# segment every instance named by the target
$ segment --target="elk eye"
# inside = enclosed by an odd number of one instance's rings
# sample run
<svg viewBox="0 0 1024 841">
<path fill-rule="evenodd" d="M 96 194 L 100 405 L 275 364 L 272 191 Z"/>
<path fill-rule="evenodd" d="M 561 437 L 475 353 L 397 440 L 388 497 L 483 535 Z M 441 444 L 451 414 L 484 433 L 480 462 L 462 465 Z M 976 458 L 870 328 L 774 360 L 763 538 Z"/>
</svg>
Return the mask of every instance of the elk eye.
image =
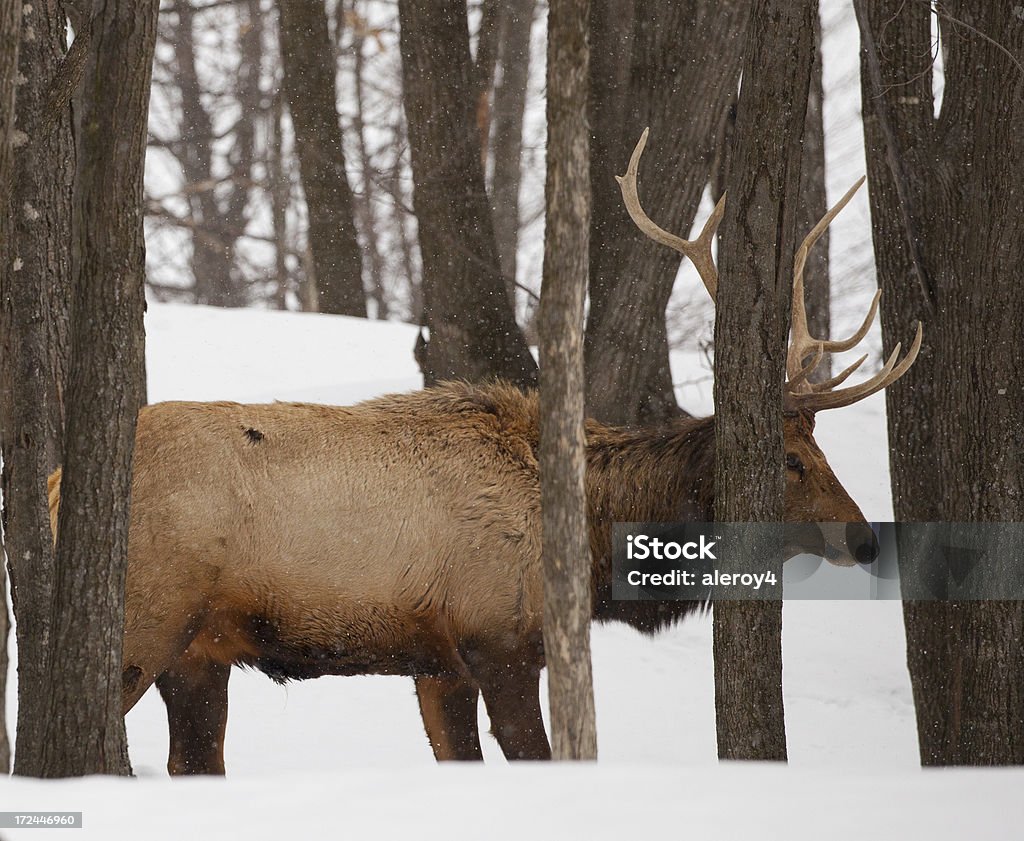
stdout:
<svg viewBox="0 0 1024 841">
<path fill-rule="evenodd" d="M 797 455 L 791 453 L 786 455 L 786 469 L 798 472 L 802 479 L 805 471 L 805 467 L 803 463 Z"/>
</svg>

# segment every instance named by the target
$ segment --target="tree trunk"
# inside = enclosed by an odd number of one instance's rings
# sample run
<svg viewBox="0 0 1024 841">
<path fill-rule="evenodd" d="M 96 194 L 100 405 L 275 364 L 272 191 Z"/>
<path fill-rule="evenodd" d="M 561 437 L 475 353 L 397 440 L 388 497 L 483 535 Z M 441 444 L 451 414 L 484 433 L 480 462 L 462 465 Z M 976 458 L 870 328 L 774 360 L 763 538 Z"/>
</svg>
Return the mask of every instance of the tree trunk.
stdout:
<svg viewBox="0 0 1024 841">
<path fill-rule="evenodd" d="M 357 240 L 353 211 L 353 198 L 347 179 L 341 127 L 338 120 L 334 52 L 330 39 L 323 0 L 278 0 L 280 37 L 285 89 L 295 134 L 295 140 L 308 212 L 309 238 L 316 278 L 319 311 L 363 317 L 367 316 L 366 301 L 362 283 L 362 252 Z"/>
<path fill-rule="evenodd" d="M 506 12 L 503 36 L 500 48 L 501 79 L 494 89 L 491 198 L 496 240 L 507 291 L 514 309 L 515 303 L 519 225 L 519 197 L 522 169 L 521 161 L 523 121 L 529 80 L 530 42 L 536 0 L 510 0 Z"/>
<path fill-rule="evenodd" d="M 0 313 L 6 316 L 9 307 L 8 298 L 11 281 L 13 254 L 9 244 L 12 230 L 10 210 L 13 175 L 12 165 L 15 133 L 15 94 L 19 63 L 19 46 L 22 11 L 19 3 L 9 2 L 0 6 Z M 7 774 L 10 766 L 10 750 L 6 722 L 6 687 L 8 668 L 7 646 L 9 634 L 9 616 L 6 604 L 6 559 L 3 553 L 6 547 L 0 544 L 0 596 L 3 600 L 0 622 L 0 772 Z M 11 397 L 9 326 L 5 318 L 0 323 L 0 352 L 0 433 L 6 438 L 8 428 L 6 416 Z M 4 509 L 0 514 L 1 534 L 6 531 L 8 524 Z M 6 457 L 7 449 L 5 445 L 2 452 Z M 6 489 L 6 470 L 4 485 Z"/>
<path fill-rule="evenodd" d="M 130 483 L 135 420 L 142 397 L 144 335 L 143 330 L 145 255 L 142 218 L 143 170 L 150 84 L 159 4 L 106 0 L 97 5 L 94 35 L 95 60 L 84 81 L 81 154 L 76 200 L 81 220 L 67 402 L 65 448 L 48 664 L 49 692 L 33 701 L 41 720 L 42 743 L 33 745 L 18 731 L 17 772 L 50 777 L 129 772 L 122 706 L 122 642 Z"/>
<path fill-rule="evenodd" d="M 481 168 L 486 173 L 491 119 L 491 97 L 499 53 L 499 46 L 507 10 L 506 0 L 481 0 L 479 25 L 476 35 L 476 47 L 473 72 L 474 84 L 474 96 L 476 100 L 476 123 L 479 141 Z"/>
<path fill-rule="evenodd" d="M 1010 55 L 1024 56 L 1024 28 L 1016 18 L 991 4 L 943 3 L 939 21 L 946 57 L 944 98 L 937 118 L 932 97 L 930 11 L 927 5 L 896 0 L 856 0 L 861 25 L 863 106 L 874 245 L 882 297 L 882 328 L 886 347 L 911 337 L 919 319 L 926 339 L 915 365 L 887 395 L 892 490 L 897 521 L 1007 522 L 1024 520 L 1024 441 L 1020 429 L 1020 408 L 1024 403 L 1024 346 L 1020 332 L 1024 317 L 1024 223 L 1019 208 L 1024 190 L 1024 75 Z M 909 668 L 915 701 L 922 765 L 995 765 L 1024 763 L 1024 606 L 1019 602 L 907 602 L 904 606 Z"/>
<path fill-rule="evenodd" d="M 464 378 L 472 381 L 499 376 L 524 387 L 536 385 L 537 369 L 507 299 L 485 188 L 474 114 L 476 108 L 465 1 L 461 0 L 400 0 L 399 8 L 404 100 L 412 160 L 414 195 L 423 271 L 424 321 L 430 332 L 424 358 L 425 384 L 430 385 L 445 379 Z"/>
<path fill-rule="evenodd" d="M 180 139 L 178 157 L 185 181 L 184 192 L 193 224 L 191 232 L 192 245 L 191 266 L 193 277 L 196 303 L 218 306 L 240 306 L 244 301 L 232 287 L 231 268 L 231 252 L 225 231 L 223 214 L 214 189 L 217 180 L 214 171 L 213 148 L 216 138 L 211 117 L 202 101 L 203 89 L 198 73 L 195 50 L 196 34 L 195 11 L 188 0 L 175 4 L 176 21 L 169 36 L 174 48 L 181 110 Z"/>
<path fill-rule="evenodd" d="M 22 6 L 23 21 L 20 66 L 24 82 L 18 86 L 17 122 L 27 133 L 15 152 L 14 194 L 11 207 L 12 235 L 3 235 L 4 242 L 12 241 L 16 270 L 8 277 L 1 331 L 11 342 L 5 351 L 2 440 L 5 463 L 3 481 L 7 550 L 12 563 L 12 595 L 18 615 L 19 681 L 19 730 L 23 724 L 33 733 L 33 702 L 46 692 L 45 675 L 51 591 L 54 569 L 46 496 L 46 476 L 61 461 L 63 430 L 63 392 L 68 360 L 72 202 L 74 155 L 69 104 L 53 98 L 50 88 L 59 73 L 65 73 L 65 10 L 57 4 Z"/>
<path fill-rule="evenodd" d="M 802 237 L 812 229 L 828 210 L 826 187 L 826 171 L 823 114 L 823 92 L 820 15 L 814 18 L 815 48 L 805 127 L 799 196 L 800 200 L 797 235 Z M 830 297 L 829 231 L 827 227 L 808 256 L 804 272 L 805 302 L 808 325 L 811 335 L 823 339 L 831 338 Z M 812 382 L 821 382 L 831 377 L 831 354 L 825 354 L 808 379 Z"/>
<path fill-rule="evenodd" d="M 635 0 L 632 35 L 621 39 L 622 13 L 618 4 L 596 0 L 594 17 L 595 58 L 590 95 L 592 112 L 591 171 L 594 211 L 591 222 L 590 303 L 586 337 L 587 391 L 588 414 L 606 422 L 627 425 L 658 421 L 679 413 L 670 372 L 665 312 L 681 258 L 647 239 L 634 226 L 622 204 L 612 175 L 624 171 L 630 152 L 645 126 L 651 126 L 651 147 L 641 165 L 640 183 L 645 210 L 663 226 L 685 234 L 691 225 L 711 170 L 721 121 L 737 85 L 750 4 L 737 0 L 702 0 L 687 4 L 653 0 Z M 630 70 L 625 85 L 618 66 L 622 41 L 631 45 Z"/>
<path fill-rule="evenodd" d="M 798 215 L 802 141 L 814 50 L 813 24 L 818 2 L 793 3 L 788 0 L 756 0 L 752 8 L 728 183 L 729 197 L 723 222 L 720 283 L 718 288 L 715 333 L 716 520 L 735 523 L 782 522 L 784 496 L 782 406 L 791 293 L 795 227 Z M 782 692 L 781 601 L 714 601 L 714 648 L 718 753 L 722 759 L 785 760 L 787 756 Z M 772 553 L 748 559 L 764 563 L 781 579 L 782 556 Z"/>
<path fill-rule="evenodd" d="M 384 276 L 385 272 L 384 263 L 378 244 L 379 230 L 374 208 L 375 172 L 367 140 L 364 116 L 366 108 L 364 85 L 365 65 L 364 47 L 366 39 L 366 27 L 360 23 L 353 27 L 352 49 L 354 56 L 353 81 L 355 96 L 355 112 L 353 128 L 358 143 L 362 190 L 356 202 L 361 220 L 362 235 L 369 261 L 371 297 L 375 305 L 374 317 L 383 320 L 389 317 L 389 302 L 385 291 Z M 356 0 L 352 0 L 352 18 L 357 19 Z M 336 37 L 340 38 L 340 30 Z"/>
<path fill-rule="evenodd" d="M 543 522 L 544 589 L 544 645 L 548 673 L 553 757 L 557 759 L 596 759 L 597 748 L 589 630 L 591 619 L 591 566 L 586 514 L 583 358 L 583 326 L 588 267 L 589 159 L 586 101 L 589 49 L 587 40 L 589 0 L 552 0 L 549 9 L 547 81 L 547 125 L 546 225 L 542 292 L 539 318 L 541 365 L 540 388 L 541 412 L 540 467 Z"/>
</svg>

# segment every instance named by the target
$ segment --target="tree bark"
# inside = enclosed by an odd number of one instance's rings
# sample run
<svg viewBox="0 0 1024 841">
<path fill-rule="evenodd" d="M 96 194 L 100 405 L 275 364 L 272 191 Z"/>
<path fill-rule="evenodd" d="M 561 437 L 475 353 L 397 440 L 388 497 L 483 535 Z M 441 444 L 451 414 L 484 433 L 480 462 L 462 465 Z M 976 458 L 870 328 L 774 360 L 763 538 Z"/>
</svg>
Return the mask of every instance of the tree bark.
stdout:
<svg viewBox="0 0 1024 841">
<path fill-rule="evenodd" d="M 19 3 L 9 2 L 0 6 L 0 305 L 5 316 L 8 310 L 8 297 L 12 275 L 13 251 L 9 246 L 11 231 L 10 200 L 12 195 L 16 88 L 19 63 L 19 46 L 22 11 Z M 6 724 L 6 686 L 8 667 L 7 646 L 9 634 L 9 616 L 6 605 L 6 559 L 0 550 L 0 596 L 4 600 L 0 617 L 0 772 L 7 774 L 10 766 L 10 748 Z M 8 428 L 6 407 L 10 405 L 10 352 L 8 323 L 3 323 L 0 341 L 4 342 L 0 359 L 0 428 L 5 438 Z M 6 516 L 2 516 L 3 532 L 7 529 L 8 521 Z"/>
<path fill-rule="evenodd" d="M 735 523 L 782 522 L 784 497 L 782 408 L 791 293 L 795 227 L 798 214 L 802 141 L 814 50 L 813 21 L 817 13 L 817 0 L 795 3 L 788 0 L 756 0 L 752 8 L 728 183 L 728 197 L 721 239 L 721 282 L 718 288 L 715 331 L 716 520 Z M 787 755 L 782 690 L 781 601 L 714 601 L 714 648 L 718 753 L 722 759 L 785 760 Z M 773 553 L 759 558 L 781 579 L 782 557 Z"/>
<path fill-rule="evenodd" d="M 1024 26 L 1004 9 L 957 0 L 943 4 L 939 20 L 946 58 L 944 97 L 937 118 L 932 97 L 930 11 L 927 4 L 856 0 L 862 38 L 862 89 L 874 247 L 882 295 L 882 330 L 886 347 L 911 337 L 918 321 L 923 322 L 925 341 L 915 365 L 887 394 L 892 490 L 897 521 L 1007 522 L 1024 520 L 1024 439 L 1019 410 L 1024 403 L 1024 348 L 1020 326 L 1024 321 L 1024 223 L 1019 198 L 1024 194 L 1024 74 L 1011 56 L 1024 56 Z M 915 702 L 922 765 L 995 765 L 1024 763 L 1024 606 L 1019 602 L 908 602 L 904 604 L 908 660 Z"/>
<path fill-rule="evenodd" d="M 623 172 L 631 149 L 645 126 L 651 126 L 651 147 L 641 165 L 640 181 L 645 210 L 663 226 L 685 234 L 691 225 L 711 170 L 722 117 L 736 89 L 750 5 L 740 0 L 703 0 L 687 4 L 652 0 L 635 0 L 632 35 L 623 40 L 620 4 L 597 0 L 593 17 L 595 50 L 590 97 L 592 113 L 591 171 L 594 211 L 591 222 L 590 303 L 586 335 L 587 395 L 588 414 L 608 423 L 631 425 L 661 420 L 679 413 L 671 378 L 665 311 L 679 267 L 680 256 L 648 240 L 635 227 L 623 207 L 612 175 Z M 620 43 L 631 44 L 630 70 L 625 81 L 616 65 L 622 59 Z"/>
<path fill-rule="evenodd" d="M 47 694 L 33 701 L 42 720 L 42 742 L 33 746 L 18 732 L 17 773 L 50 777 L 130 772 L 122 711 L 122 639 L 131 467 L 136 416 L 142 397 L 144 335 L 143 328 L 145 259 L 142 198 L 148 105 L 159 3 L 104 0 L 96 5 L 95 59 L 84 81 L 81 152 L 76 198 L 81 221 L 72 328 L 72 351 L 68 387 L 62 502 L 58 524 Z"/>
<path fill-rule="evenodd" d="M 476 106 L 465 2 L 461 0 L 400 0 L 399 9 L 404 101 L 412 160 L 414 195 L 423 271 L 424 321 L 430 332 L 424 355 L 425 384 L 456 378 L 475 380 L 499 376 L 522 386 L 536 386 L 537 369 L 507 299 L 484 183 L 474 112 Z"/>
<path fill-rule="evenodd" d="M 529 78 L 530 56 L 530 41 L 536 0 L 510 0 L 506 10 L 503 36 L 500 46 L 501 78 L 494 89 L 491 199 L 498 252 L 509 298 L 514 309 L 517 272 L 517 258 L 519 227 L 519 195 L 522 171 L 522 133 Z"/>
<path fill-rule="evenodd" d="M 583 358 L 583 326 L 588 267 L 589 163 L 586 97 L 589 51 L 587 40 L 589 0 L 552 0 L 549 9 L 547 83 L 547 151 L 545 252 L 539 322 L 541 362 L 540 390 L 541 412 L 540 462 L 544 572 L 544 645 L 548 674 L 553 758 L 558 759 L 596 759 L 597 747 L 589 631 L 591 616 L 591 566 L 586 514 Z"/>
<path fill-rule="evenodd" d="M 295 140 L 308 212 L 309 237 L 316 277 L 319 312 L 367 317 L 366 300 L 362 282 L 362 251 L 358 243 L 354 221 L 352 193 L 347 180 L 341 127 L 338 120 L 334 52 L 330 39 L 323 0 L 278 0 L 279 26 L 285 89 L 295 134 Z"/>
<path fill-rule="evenodd" d="M 46 475 L 61 461 L 63 430 L 63 388 L 67 369 L 71 278 L 70 255 L 74 158 L 70 111 L 66 98 L 52 96 L 55 80 L 68 72 L 65 55 L 65 17 L 62 5 L 23 4 L 22 40 L 19 61 L 21 76 L 16 111 L 18 124 L 27 129 L 15 152 L 14 190 L 10 218 L 12 230 L 2 238 L 14 244 L 8 265 L 14 270 L 3 281 L 6 287 L 0 331 L 6 338 L 2 408 L 3 489 L 7 550 L 12 569 L 12 598 L 18 615 L 19 681 L 19 729 L 39 724 L 31 705 L 44 694 L 51 588 L 54 570 L 46 497 Z"/>
</svg>

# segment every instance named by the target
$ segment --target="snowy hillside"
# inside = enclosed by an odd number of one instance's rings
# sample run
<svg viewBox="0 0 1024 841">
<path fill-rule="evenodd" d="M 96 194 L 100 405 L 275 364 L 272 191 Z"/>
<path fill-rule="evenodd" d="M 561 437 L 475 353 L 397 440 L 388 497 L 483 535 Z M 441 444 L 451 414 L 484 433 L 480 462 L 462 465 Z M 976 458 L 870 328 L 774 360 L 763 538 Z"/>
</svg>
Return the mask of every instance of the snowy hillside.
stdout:
<svg viewBox="0 0 1024 841">
<path fill-rule="evenodd" d="M 971 838 L 1015 838 L 1024 771 L 922 773 L 917 767 L 916 737 L 898 602 L 791 602 L 785 606 L 784 673 L 790 764 L 788 768 L 719 766 L 716 758 L 710 618 L 695 619 L 652 640 L 621 626 L 596 627 L 593 635 L 600 760 L 598 767 L 507 767 L 490 735 L 483 738 L 488 767 L 436 767 L 421 727 L 411 679 L 395 677 L 327 678 L 279 687 L 260 674 L 235 671 L 231 679 L 226 782 L 166 780 L 167 727 L 159 696 L 151 690 L 127 718 L 133 767 L 142 781 L 94 780 L 53 783 L 0 779 L 0 809 L 83 810 L 87 838 L 246 838 L 410 837 L 427 838 L 617 837 L 667 831 L 699 838 L 961 838 L 969 821 Z M 419 385 L 411 353 L 414 327 L 334 317 L 151 304 L 147 320 L 150 399 L 308 400 L 343 404 Z M 817 437 L 839 476 L 870 520 L 890 519 L 882 398 L 876 397 L 845 410 L 821 413 Z M 680 394 L 689 409 L 707 410 L 707 381 Z M 679 356 L 675 380 L 701 379 L 700 359 Z M 0 831 L 0 838 L 45 837 L 48 830 Z M 8 700 L 9 721 L 14 721 L 14 686 Z"/>
</svg>

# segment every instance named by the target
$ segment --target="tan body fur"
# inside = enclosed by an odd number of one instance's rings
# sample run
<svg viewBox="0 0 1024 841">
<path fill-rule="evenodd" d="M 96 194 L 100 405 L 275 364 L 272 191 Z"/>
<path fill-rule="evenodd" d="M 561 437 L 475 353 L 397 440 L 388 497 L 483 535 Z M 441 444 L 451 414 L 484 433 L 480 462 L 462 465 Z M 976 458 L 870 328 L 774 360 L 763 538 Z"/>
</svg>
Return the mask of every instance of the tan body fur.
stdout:
<svg viewBox="0 0 1024 841">
<path fill-rule="evenodd" d="M 277 680 L 333 674 L 413 674 L 428 735 L 438 758 L 480 758 L 475 706 L 482 691 L 496 736 L 508 757 L 545 758 L 549 754 L 540 714 L 538 680 L 543 663 L 536 397 L 510 387 L 451 384 L 430 390 L 381 398 L 349 408 L 299 404 L 166 403 L 143 408 L 139 416 L 133 474 L 124 646 L 124 709 L 129 710 L 155 679 L 169 709 L 172 773 L 222 772 L 227 680 L 231 664 L 253 665 Z M 713 421 L 682 420 L 658 430 L 625 431 L 588 423 L 588 489 L 595 618 L 622 620 L 650 633 L 695 609 L 690 603 L 611 602 L 610 532 L 612 521 L 711 519 L 713 500 Z M 806 469 L 787 472 L 787 520 L 864 522 L 811 438 L 811 421 L 800 415 L 786 419 L 787 449 Z M 51 477 L 51 516 L 56 524 L 60 472 Z"/>
</svg>

